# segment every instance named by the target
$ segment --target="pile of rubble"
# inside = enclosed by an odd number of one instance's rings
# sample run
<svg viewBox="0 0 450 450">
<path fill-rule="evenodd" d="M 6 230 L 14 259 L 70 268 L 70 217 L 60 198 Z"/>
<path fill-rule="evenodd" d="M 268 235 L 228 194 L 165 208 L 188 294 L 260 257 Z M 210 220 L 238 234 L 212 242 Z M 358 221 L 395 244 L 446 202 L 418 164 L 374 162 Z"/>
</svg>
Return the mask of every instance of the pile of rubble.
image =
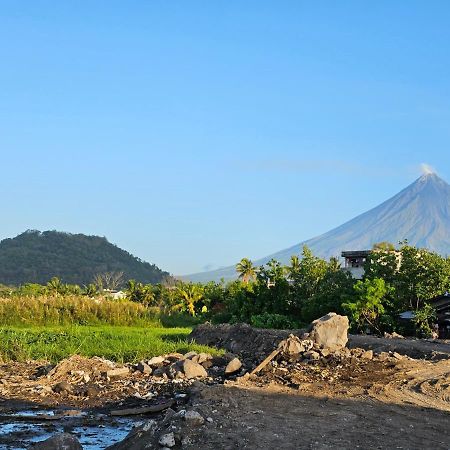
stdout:
<svg viewBox="0 0 450 450">
<path fill-rule="evenodd" d="M 331 383 L 350 381 L 360 374 L 365 374 L 369 371 L 367 365 L 372 364 L 370 370 L 380 370 L 384 368 L 394 367 L 397 363 L 405 357 L 395 352 L 381 352 L 375 354 L 373 350 L 366 350 L 359 348 L 350 349 L 346 347 L 348 340 L 348 318 L 331 313 L 312 323 L 311 331 L 305 333 L 300 337 L 292 334 L 280 342 L 275 350 L 269 355 L 254 369 L 244 377 L 262 383 L 275 381 L 300 390 L 306 384 L 324 381 Z"/>
<path fill-rule="evenodd" d="M 11 373 L 3 372 L 0 387 L 0 394 L 6 398 L 35 400 L 50 406 L 63 402 L 74 407 L 86 406 L 99 407 L 114 403 L 125 398 L 139 400 L 150 400 L 162 395 L 171 395 L 174 390 L 179 390 L 197 380 L 203 380 L 209 384 L 220 383 L 228 379 L 233 379 L 245 372 L 245 367 L 236 355 L 229 353 L 219 356 L 203 353 L 190 352 L 185 354 L 173 353 L 154 357 L 136 364 L 118 364 L 102 358 L 87 358 L 75 355 L 62 361 L 55 366 L 29 363 L 25 371 L 21 368 L 11 366 Z"/>
<path fill-rule="evenodd" d="M 190 440 L 197 430 L 204 430 L 214 426 L 214 418 L 196 407 L 195 392 L 201 386 L 228 383 L 248 383 L 264 384 L 273 382 L 299 389 L 314 383 L 344 384 L 361 375 L 379 372 L 390 366 L 394 366 L 405 357 L 393 352 L 375 352 L 369 349 L 347 348 L 349 326 L 347 317 L 330 313 L 312 323 L 309 331 L 295 334 L 286 333 L 285 339 L 253 343 L 260 349 L 271 349 L 263 355 L 259 352 L 251 356 L 251 348 L 240 352 L 239 357 L 233 352 L 219 356 L 203 353 L 190 352 L 184 355 L 176 353 L 159 356 L 131 365 L 118 365 L 100 358 L 87 359 L 76 356 L 63 361 L 54 367 L 42 366 L 38 371 L 33 389 L 41 396 L 57 395 L 62 400 L 96 397 L 107 399 L 115 408 L 108 411 L 111 416 L 141 416 L 150 413 L 156 413 L 152 419 L 134 428 L 125 440 L 109 448 L 116 450 L 154 448 L 164 449 L 189 447 Z M 34 447 L 42 450 L 63 448 L 80 449 L 79 443 L 70 435 L 59 435 Z M 66 448 L 55 442 L 64 442 L 67 437 Z"/>
</svg>

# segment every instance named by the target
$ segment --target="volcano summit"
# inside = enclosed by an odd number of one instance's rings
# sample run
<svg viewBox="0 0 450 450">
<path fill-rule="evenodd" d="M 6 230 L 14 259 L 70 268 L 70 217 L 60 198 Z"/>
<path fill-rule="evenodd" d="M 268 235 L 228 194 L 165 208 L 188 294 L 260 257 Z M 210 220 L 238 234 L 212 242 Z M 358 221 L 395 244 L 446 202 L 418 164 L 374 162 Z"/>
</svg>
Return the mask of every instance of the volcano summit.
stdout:
<svg viewBox="0 0 450 450">
<path fill-rule="evenodd" d="M 307 245 L 316 255 L 325 258 L 333 256 L 340 256 L 341 251 L 348 250 L 370 249 L 375 243 L 386 241 L 396 244 L 406 238 L 410 244 L 419 247 L 423 247 L 444 255 L 450 254 L 450 185 L 434 173 L 428 172 L 419 178 L 413 183 L 396 195 L 378 206 L 362 214 L 334 229 L 321 235 L 270 255 L 255 262 L 256 266 L 264 264 L 273 258 L 285 264 L 289 262 L 290 256 L 299 253 L 303 245 Z M 193 281 L 228 280 L 236 277 L 234 265 L 214 271 L 195 274 L 185 277 Z"/>
</svg>

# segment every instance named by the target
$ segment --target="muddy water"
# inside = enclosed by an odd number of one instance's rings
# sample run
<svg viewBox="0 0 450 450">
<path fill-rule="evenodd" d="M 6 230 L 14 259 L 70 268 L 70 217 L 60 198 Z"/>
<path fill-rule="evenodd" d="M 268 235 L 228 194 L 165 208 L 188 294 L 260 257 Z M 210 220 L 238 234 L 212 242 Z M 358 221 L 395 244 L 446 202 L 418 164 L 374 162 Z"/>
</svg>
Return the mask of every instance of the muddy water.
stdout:
<svg viewBox="0 0 450 450">
<path fill-rule="evenodd" d="M 0 450 L 26 449 L 33 443 L 42 441 L 58 433 L 67 432 L 76 435 L 85 450 L 102 450 L 111 445 L 124 439 L 131 429 L 136 425 L 141 424 L 143 420 L 119 418 L 112 418 L 102 414 L 91 414 L 78 411 L 70 411 L 70 415 L 65 416 L 63 411 L 33 410 L 22 410 L 0 417 Z"/>
</svg>

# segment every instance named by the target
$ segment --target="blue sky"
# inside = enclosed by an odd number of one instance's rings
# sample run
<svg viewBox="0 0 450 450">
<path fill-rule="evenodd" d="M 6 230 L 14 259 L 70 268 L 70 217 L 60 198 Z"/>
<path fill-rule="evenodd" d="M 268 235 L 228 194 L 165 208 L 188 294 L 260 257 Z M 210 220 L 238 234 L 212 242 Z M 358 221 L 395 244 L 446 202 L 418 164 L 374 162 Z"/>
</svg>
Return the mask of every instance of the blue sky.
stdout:
<svg viewBox="0 0 450 450">
<path fill-rule="evenodd" d="M 27 229 L 53 229 L 106 236 L 110 241 L 177 275 L 236 263 L 243 256 L 256 259 L 327 231 L 386 199 L 420 176 L 419 163 L 432 164 L 441 176 L 450 182 L 450 3 L 446 1 L 417 2 L 305 1 L 95 1 L 73 2 L 0 0 L 0 131 L 2 214 L 0 238 L 11 237 Z"/>
</svg>

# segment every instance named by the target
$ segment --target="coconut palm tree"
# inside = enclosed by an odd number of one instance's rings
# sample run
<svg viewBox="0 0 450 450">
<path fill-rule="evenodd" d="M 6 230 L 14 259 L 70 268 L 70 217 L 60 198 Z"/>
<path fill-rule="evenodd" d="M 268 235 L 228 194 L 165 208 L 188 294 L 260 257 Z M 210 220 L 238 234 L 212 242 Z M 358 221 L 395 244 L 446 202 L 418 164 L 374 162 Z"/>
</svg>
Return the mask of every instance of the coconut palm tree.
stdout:
<svg viewBox="0 0 450 450">
<path fill-rule="evenodd" d="M 64 294 L 66 287 L 61 281 L 58 277 L 54 277 L 47 283 L 46 287 L 49 294 L 58 296 Z"/>
<path fill-rule="evenodd" d="M 256 269 L 253 265 L 252 261 L 247 258 L 242 258 L 240 262 L 236 265 L 236 270 L 239 274 L 239 278 L 243 280 L 245 282 L 243 283 L 248 283 L 250 280 L 255 278 L 256 276 Z"/>
<path fill-rule="evenodd" d="M 289 278 L 293 278 L 295 274 L 299 273 L 300 267 L 300 258 L 296 255 L 292 255 L 290 259 L 290 266 L 286 266 L 286 271 L 288 275 Z"/>
</svg>

